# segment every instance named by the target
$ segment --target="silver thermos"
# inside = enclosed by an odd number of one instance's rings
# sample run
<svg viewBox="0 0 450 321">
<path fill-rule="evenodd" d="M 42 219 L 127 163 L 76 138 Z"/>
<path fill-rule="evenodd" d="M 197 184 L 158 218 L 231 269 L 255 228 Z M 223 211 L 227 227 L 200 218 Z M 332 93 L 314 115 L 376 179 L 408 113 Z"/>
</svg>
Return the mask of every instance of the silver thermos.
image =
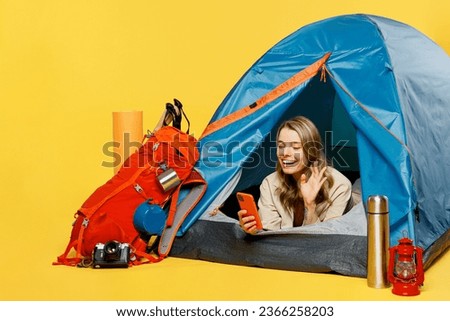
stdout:
<svg viewBox="0 0 450 321">
<path fill-rule="evenodd" d="M 388 198 L 383 195 L 373 195 L 368 197 L 367 203 L 368 219 L 368 240 L 367 263 L 367 283 L 369 287 L 376 288 L 385 288 L 390 286 L 387 275 L 389 248 L 389 211 Z"/>
</svg>

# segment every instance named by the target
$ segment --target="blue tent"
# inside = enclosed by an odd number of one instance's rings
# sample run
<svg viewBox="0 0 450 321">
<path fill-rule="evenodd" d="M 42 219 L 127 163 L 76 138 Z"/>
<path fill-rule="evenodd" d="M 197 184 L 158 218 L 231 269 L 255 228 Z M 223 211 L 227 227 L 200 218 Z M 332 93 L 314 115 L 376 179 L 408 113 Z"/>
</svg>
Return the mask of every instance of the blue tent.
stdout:
<svg viewBox="0 0 450 321">
<path fill-rule="evenodd" d="M 334 17 L 305 26 L 282 40 L 268 51 L 243 75 L 218 108 L 200 139 L 201 158 L 197 167 L 208 182 L 208 191 L 182 226 L 182 234 L 202 215 L 223 203 L 232 193 L 259 184 L 265 176 L 275 169 L 275 135 L 277 127 L 282 121 L 295 115 L 305 115 L 315 122 L 322 134 L 326 154 L 336 168 L 348 176 L 361 178 L 363 201 L 370 195 L 381 194 L 389 197 L 391 245 L 395 245 L 404 232 L 425 250 L 425 258 L 430 261 L 449 246 L 450 201 L 450 58 L 438 45 L 410 26 L 383 17 L 358 14 Z"/>
</svg>

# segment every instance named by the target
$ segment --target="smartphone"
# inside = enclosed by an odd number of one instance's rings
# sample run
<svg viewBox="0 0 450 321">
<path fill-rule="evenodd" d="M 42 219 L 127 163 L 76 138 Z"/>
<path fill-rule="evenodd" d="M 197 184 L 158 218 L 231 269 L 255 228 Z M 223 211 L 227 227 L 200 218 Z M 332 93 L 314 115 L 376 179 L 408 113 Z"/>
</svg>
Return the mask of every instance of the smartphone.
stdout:
<svg viewBox="0 0 450 321">
<path fill-rule="evenodd" d="M 241 209 L 246 210 L 247 210 L 247 214 L 244 216 L 254 216 L 255 218 L 256 223 L 256 227 L 258 230 L 262 230 L 263 228 L 256 204 L 252 195 L 246 193 L 238 192 L 237 195 L 238 202 Z"/>
</svg>

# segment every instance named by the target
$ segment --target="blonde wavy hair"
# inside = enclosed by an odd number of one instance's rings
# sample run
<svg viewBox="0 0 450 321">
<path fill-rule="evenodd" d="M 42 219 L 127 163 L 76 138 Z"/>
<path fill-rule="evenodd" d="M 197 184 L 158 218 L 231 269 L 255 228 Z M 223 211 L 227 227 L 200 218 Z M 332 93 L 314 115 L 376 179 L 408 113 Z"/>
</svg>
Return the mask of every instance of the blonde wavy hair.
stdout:
<svg viewBox="0 0 450 321">
<path fill-rule="evenodd" d="M 329 197 L 329 192 L 334 183 L 333 177 L 331 175 L 327 161 L 325 156 L 324 149 L 319 131 L 312 121 L 302 116 L 298 116 L 282 123 L 279 127 L 277 133 L 277 145 L 280 132 L 283 128 L 293 130 L 298 133 L 302 146 L 303 154 L 303 158 L 306 162 L 305 167 L 302 173 L 306 175 L 308 180 L 311 175 L 311 166 L 316 165 L 319 167 L 319 172 L 324 166 L 328 166 L 324 174 L 327 179 L 322 186 L 316 198 L 316 211 L 319 216 L 323 212 L 330 206 L 332 202 Z M 277 192 L 283 205 L 286 210 L 293 210 L 304 205 L 303 200 L 298 183 L 292 175 L 288 175 L 284 173 L 279 162 L 277 162 L 276 171 L 284 184 L 278 188 Z"/>
</svg>

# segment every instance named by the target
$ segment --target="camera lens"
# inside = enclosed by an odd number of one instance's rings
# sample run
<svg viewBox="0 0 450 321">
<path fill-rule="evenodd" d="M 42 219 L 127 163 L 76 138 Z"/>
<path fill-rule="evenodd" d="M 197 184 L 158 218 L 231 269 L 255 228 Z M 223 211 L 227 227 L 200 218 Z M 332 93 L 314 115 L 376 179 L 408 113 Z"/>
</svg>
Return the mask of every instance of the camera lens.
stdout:
<svg viewBox="0 0 450 321">
<path fill-rule="evenodd" d="M 107 254 L 112 254 L 117 252 L 118 248 L 118 243 L 115 241 L 111 241 L 106 243 L 104 249 Z"/>
<path fill-rule="evenodd" d="M 110 241 L 106 243 L 105 244 L 104 246 L 105 260 L 108 261 L 118 260 L 120 256 L 120 250 L 119 252 L 120 247 L 120 243 L 116 241 Z"/>
</svg>

